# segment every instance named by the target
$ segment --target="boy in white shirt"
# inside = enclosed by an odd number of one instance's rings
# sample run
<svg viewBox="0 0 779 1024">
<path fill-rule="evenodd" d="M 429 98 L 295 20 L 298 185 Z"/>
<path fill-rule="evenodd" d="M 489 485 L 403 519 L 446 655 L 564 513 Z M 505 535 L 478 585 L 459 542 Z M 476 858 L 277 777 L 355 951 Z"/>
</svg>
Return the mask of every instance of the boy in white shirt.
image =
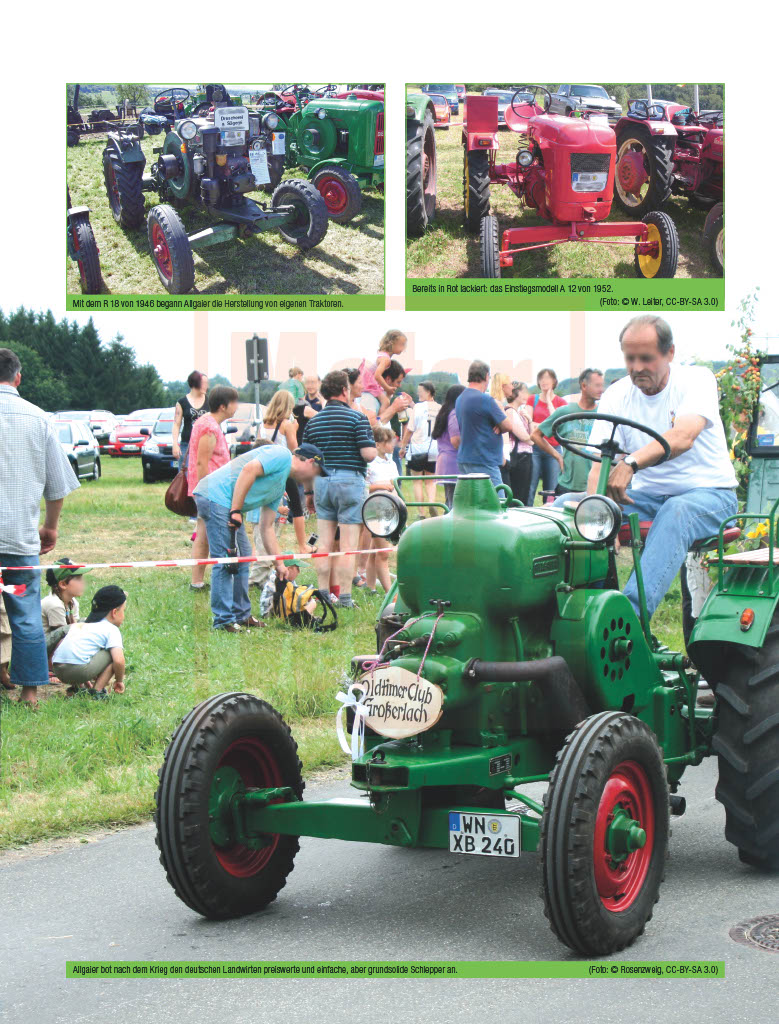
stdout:
<svg viewBox="0 0 779 1024">
<path fill-rule="evenodd" d="M 58 679 L 75 687 L 84 686 L 96 697 L 105 697 L 108 684 L 113 680 L 114 693 L 124 693 L 125 660 L 120 627 L 124 620 L 127 596 L 120 587 L 109 585 L 98 590 L 92 600 L 91 612 L 85 621 L 73 624 L 64 638 L 54 652 L 53 669 Z"/>
</svg>

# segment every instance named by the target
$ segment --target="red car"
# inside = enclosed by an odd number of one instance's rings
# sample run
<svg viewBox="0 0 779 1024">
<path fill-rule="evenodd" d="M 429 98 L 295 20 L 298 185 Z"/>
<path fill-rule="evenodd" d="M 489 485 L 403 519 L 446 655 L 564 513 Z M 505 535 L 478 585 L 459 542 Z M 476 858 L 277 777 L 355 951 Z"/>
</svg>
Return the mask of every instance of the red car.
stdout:
<svg viewBox="0 0 779 1024">
<path fill-rule="evenodd" d="M 111 432 L 106 450 L 111 457 L 138 456 L 146 443 L 160 414 L 164 410 L 158 409 L 137 410 L 128 416 L 121 419 L 116 428 Z M 140 433 L 143 428 L 147 430 L 147 434 Z"/>
<path fill-rule="evenodd" d="M 448 130 L 450 126 L 451 116 L 451 112 L 449 103 L 446 97 L 441 94 L 427 94 L 434 107 L 435 113 L 435 127 Z"/>
</svg>

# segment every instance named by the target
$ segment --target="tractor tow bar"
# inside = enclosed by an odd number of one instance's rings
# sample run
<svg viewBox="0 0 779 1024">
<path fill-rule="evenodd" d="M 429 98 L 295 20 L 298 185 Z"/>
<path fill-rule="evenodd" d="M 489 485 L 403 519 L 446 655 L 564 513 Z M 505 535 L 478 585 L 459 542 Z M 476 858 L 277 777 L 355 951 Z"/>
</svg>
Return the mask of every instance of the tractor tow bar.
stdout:
<svg viewBox="0 0 779 1024">
<path fill-rule="evenodd" d="M 632 246 L 640 255 L 657 257 L 659 252 L 658 242 L 648 240 L 648 226 L 642 222 L 608 223 L 574 222 L 568 225 L 557 225 L 510 228 L 503 231 L 500 258 L 500 266 L 513 266 L 513 254 L 573 242 L 586 242 L 597 244 Z M 531 244 L 518 244 L 525 241 Z"/>
</svg>

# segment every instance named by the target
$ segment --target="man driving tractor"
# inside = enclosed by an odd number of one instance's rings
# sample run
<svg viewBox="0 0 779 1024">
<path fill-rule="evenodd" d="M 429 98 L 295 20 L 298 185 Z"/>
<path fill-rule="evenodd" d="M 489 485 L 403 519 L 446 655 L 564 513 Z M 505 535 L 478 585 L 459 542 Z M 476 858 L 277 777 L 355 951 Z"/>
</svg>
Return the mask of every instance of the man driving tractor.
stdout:
<svg viewBox="0 0 779 1024">
<path fill-rule="evenodd" d="M 630 320 L 619 336 L 628 375 L 606 388 L 597 411 L 653 428 L 667 440 L 671 450 L 669 459 L 658 466 L 664 450 L 637 427 L 617 426 L 614 436 L 625 456 L 610 471 L 607 494 L 628 513 L 637 512 L 641 521 L 651 521 L 642 558 L 648 611 L 650 618 L 669 589 L 693 542 L 716 535 L 722 521 L 737 512 L 736 481 L 720 416 L 716 380 L 708 368 L 675 364 L 672 330 L 666 321 L 655 315 L 641 315 Z M 610 438 L 614 426 L 609 421 L 595 420 L 589 442 L 594 446 Z M 632 573 L 624 592 L 638 613 L 639 605 L 636 581 Z M 596 493 L 600 464 L 594 462 L 587 480 L 587 493 Z M 558 497 L 556 504 L 583 497 L 580 493 Z"/>
</svg>

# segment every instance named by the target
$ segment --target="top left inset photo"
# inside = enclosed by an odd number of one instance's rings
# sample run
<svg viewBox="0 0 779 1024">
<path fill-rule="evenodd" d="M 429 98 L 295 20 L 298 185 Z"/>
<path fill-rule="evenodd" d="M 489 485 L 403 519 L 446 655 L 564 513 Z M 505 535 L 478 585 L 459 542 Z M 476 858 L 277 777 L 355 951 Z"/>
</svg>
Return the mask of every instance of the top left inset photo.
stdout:
<svg viewBox="0 0 779 1024">
<path fill-rule="evenodd" d="M 385 253 L 384 200 L 384 84 L 228 84 L 67 84 L 67 309 L 161 308 L 247 308 L 236 296 L 256 297 L 259 309 L 383 309 Z M 172 303 L 168 296 L 198 296 L 197 300 Z"/>
</svg>

